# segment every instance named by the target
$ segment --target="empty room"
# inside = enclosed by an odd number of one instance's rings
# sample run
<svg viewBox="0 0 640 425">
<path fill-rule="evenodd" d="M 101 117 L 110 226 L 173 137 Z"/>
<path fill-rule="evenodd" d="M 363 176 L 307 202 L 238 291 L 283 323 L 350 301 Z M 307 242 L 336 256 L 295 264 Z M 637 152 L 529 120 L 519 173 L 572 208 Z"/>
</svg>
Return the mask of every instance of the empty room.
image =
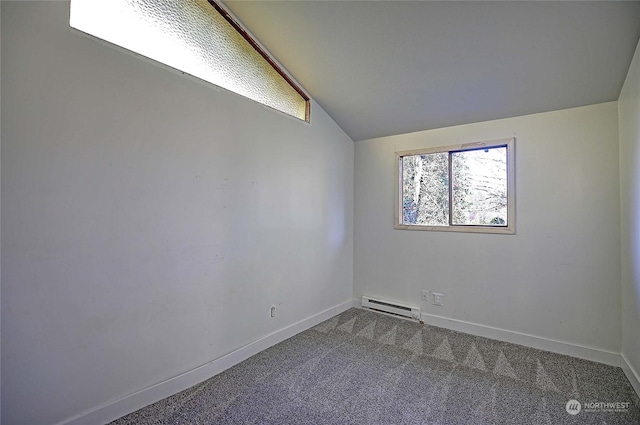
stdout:
<svg viewBox="0 0 640 425">
<path fill-rule="evenodd" d="M 0 420 L 3 425 L 160 424 L 448 424 L 631 424 L 640 421 L 640 1 L 487 1 L 1 0 L 0 41 Z"/>
</svg>

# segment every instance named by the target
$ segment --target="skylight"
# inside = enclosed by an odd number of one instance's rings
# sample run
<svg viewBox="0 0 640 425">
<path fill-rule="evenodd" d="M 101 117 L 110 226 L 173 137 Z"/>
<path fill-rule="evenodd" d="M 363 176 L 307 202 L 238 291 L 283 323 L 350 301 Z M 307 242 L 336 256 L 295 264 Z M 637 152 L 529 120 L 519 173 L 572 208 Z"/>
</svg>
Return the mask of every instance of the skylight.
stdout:
<svg viewBox="0 0 640 425">
<path fill-rule="evenodd" d="M 309 122 L 309 98 L 242 27 L 219 5 L 211 0 L 110 0 L 106 1 L 88 0 L 71 0 L 70 26 L 74 28 L 169 66 L 305 121 Z"/>
</svg>

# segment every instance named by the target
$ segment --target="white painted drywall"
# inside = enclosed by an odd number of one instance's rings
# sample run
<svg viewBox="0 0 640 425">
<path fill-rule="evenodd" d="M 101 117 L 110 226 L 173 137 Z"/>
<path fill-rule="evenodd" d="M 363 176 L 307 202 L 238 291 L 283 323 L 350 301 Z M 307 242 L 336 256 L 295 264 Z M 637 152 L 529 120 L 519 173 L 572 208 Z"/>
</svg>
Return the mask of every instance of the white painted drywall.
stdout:
<svg viewBox="0 0 640 425">
<path fill-rule="evenodd" d="M 620 182 L 621 204 L 622 283 L 622 353 L 636 372 L 640 374 L 640 214 L 640 44 L 639 44 L 621 92 L 618 104 L 619 111 L 620 143 Z"/>
<path fill-rule="evenodd" d="M 109 46 L 68 27 L 68 2 L 2 2 L 2 424 L 53 424 L 195 368 L 291 324 L 352 298 L 353 212 L 353 143 L 317 104 L 313 104 L 310 125 L 223 90 L 219 90 Z M 270 305 L 277 305 L 277 318 L 269 318 Z"/>
<path fill-rule="evenodd" d="M 617 103 L 613 102 L 572 109 L 479 123 L 356 142 L 354 296 L 369 295 L 421 306 L 425 313 L 618 353 L 620 346 L 620 256 L 618 134 Z M 517 235 L 506 235 L 394 230 L 394 151 L 508 138 L 516 136 L 516 187 Z M 421 301 L 421 289 L 446 293 L 445 307 L 437 307 Z"/>
<path fill-rule="evenodd" d="M 1 363 L 2 365 L 1 356 L 2 351 L 1 344 L 1 328 L 2 330 L 1 319 L 2 315 L 1 310 L 1 295 L 2 281 L 1 250 L 1 242 L 0 244 L 0 395 L 2 392 L 1 386 L 2 380 L 1 375 Z M 0 121 L 0 189 L 1 187 L 1 145 L 2 147 L 1 138 L 1 118 Z M 0 82 L 1 80 L 1 68 L 2 70 L 1 61 L 1 42 L 0 45 Z M 0 398 L 0 422 L 2 417 L 2 412 L 1 408 L 2 404 L 1 395 Z M 1 195 L 0 197 L 0 224 L 1 222 Z M 0 85 L 0 99 L 2 99 L 1 90 L 1 82 Z M 1 6 L 0 9 L 0 24 L 2 20 L 1 17 Z M 1 104 L 0 107 L 0 117 L 2 116 L 1 109 Z M 0 227 L 0 242 L 1 240 L 1 225 Z M 1 33 L 1 23 L 0 25 L 0 35 Z M 1 188 L 0 191 L 1 194 Z"/>
</svg>

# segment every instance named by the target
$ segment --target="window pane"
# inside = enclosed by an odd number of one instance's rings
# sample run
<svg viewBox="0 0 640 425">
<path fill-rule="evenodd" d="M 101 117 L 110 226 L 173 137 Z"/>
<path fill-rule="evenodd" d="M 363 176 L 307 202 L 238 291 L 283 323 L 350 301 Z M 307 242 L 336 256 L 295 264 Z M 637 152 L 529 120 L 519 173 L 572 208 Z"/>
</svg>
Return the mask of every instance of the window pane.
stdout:
<svg viewBox="0 0 640 425">
<path fill-rule="evenodd" d="M 507 147 L 501 147 L 492 148 L 452 153 L 452 200 L 453 210 L 452 225 L 474 225 L 507 226 Z"/>
<path fill-rule="evenodd" d="M 447 226 L 449 222 L 448 156 L 448 152 L 407 156 L 402 157 L 402 198 L 403 204 L 402 208 L 403 224 L 416 225 Z"/>
<path fill-rule="evenodd" d="M 244 38 L 232 25 L 205 0 L 72 0 L 70 25 L 75 28 L 214 84 L 301 119 L 306 120 L 306 101 Z"/>
</svg>

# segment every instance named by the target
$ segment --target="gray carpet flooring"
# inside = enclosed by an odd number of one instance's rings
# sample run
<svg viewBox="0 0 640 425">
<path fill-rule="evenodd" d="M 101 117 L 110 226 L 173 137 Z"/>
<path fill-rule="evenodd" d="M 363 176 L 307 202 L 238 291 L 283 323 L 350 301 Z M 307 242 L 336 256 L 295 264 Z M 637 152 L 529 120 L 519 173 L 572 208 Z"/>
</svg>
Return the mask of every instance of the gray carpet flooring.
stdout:
<svg viewBox="0 0 640 425">
<path fill-rule="evenodd" d="M 258 354 L 228 370 L 196 386 L 119 419 L 111 424 L 314 424 L 354 425 L 359 424 L 514 424 L 518 425 L 609 424 L 640 425 L 640 401 L 621 369 L 597 363 L 412 322 L 360 309 L 351 309 Z M 578 400 L 582 409 L 576 414 L 567 413 L 568 400 Z"/>
</svg>

